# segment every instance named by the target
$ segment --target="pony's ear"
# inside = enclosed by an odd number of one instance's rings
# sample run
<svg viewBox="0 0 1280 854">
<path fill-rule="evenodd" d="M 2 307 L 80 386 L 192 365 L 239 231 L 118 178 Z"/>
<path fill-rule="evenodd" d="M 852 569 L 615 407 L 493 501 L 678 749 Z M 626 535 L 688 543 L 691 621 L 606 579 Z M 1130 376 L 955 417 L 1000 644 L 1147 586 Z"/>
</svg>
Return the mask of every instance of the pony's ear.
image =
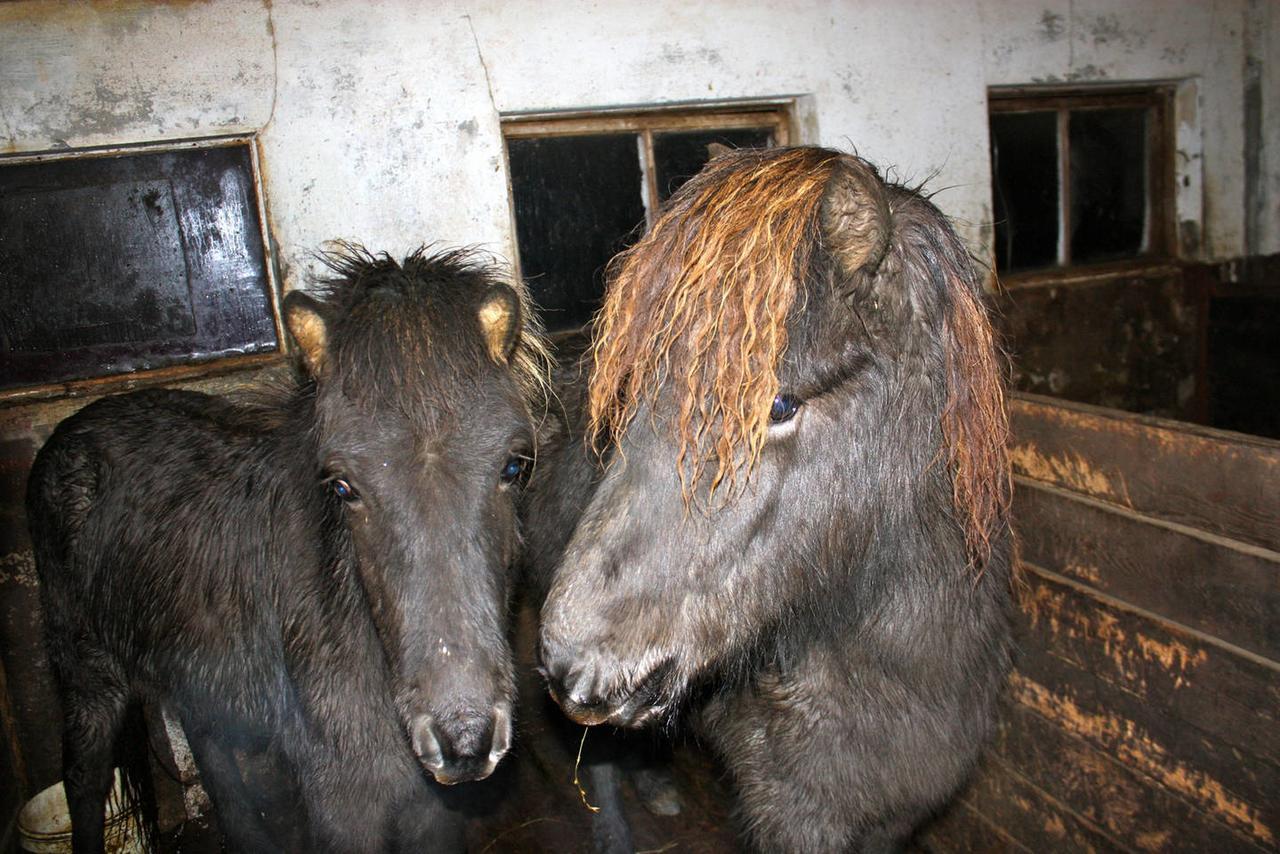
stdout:
<svg viewBox="0 0 1280 854">
<path fill-rule="evenodd" d="M 843 277 L 847 279 L 859 271 L 874 272 L 887 249 L 891 226 L 888 203 L 882 182 L 873 167 L 858 158 L 846 155 L 840 158 L 826 186 L 820 209 L 820 221 L 824 239 L 830 253 L 839 265 Z"/>
<path fill-rule="evenodd" d="M 323 304 L 304 292 L 295 290 L 286 294 L 284 301 L 285 322 L 292 336 L 298 345 L 308 372 L 318 380 L 326 370 L 329 334 Z"/>
<path fill-rule="evenodd" d="M 488 353 L 493 360 L 501 364 L 507 363 L 511 357 L 519 337 L 522 319 L 522 311 L 519 298 L 512 288 L 502 283 L 494 283 L 485 294 L 478 310 L 478 318 Z"/>
</svg>

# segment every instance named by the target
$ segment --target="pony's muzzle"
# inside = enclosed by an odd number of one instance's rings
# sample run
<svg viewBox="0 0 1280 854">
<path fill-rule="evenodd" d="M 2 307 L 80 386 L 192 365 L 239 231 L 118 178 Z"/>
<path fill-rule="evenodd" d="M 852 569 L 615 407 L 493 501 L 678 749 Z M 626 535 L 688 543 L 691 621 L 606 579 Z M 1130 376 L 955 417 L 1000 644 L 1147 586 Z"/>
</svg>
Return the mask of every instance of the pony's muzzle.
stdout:
<svg viewBox="0 0 1280 854">
<path fill-rule="evenodd" d="M 439 783 L 447 785 L 484 779 L 490 775 L 510 747 L 512 736 L 512 715 L 509 703 L 500 703 L 491 714 L 457 712 L 437 717 L 430 714 L 422 714 L 415 717 L 410 728 L 413 749 L 421 763 Z"/>
<path fill-rule="evenodd" d="M 665 664 L 649 670 L 647 675 L 633 681 L 622 679 L 623 671 L 616 665 L 610 665 L 592 654 L 566 655 L 555 643 L 548 643 L 544 635 L 541 652 L 549 692 L 565 713 L 576 722 L 586 725 L 606 723 L 622 727 L 642 727 L 666 712 L 666 705 L 659 703 L 660 687 L 667 669 Z"/>
</svg>

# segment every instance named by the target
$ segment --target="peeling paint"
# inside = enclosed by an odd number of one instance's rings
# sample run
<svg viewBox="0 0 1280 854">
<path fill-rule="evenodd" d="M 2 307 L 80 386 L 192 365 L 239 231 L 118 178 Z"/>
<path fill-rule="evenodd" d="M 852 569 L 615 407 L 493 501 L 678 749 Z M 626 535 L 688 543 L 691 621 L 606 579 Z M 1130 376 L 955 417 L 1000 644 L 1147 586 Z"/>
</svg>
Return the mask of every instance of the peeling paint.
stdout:
<svg viewBox="0 0 1280 854">
<path fill-rule="evenodd" d="M 1094 64 L 1087 64 L 1078 68 L 1074 68 L 1066 74 L 1065 79 L 1070 82 L 1085 82 L 1093 80 L 1103 80 L 1107 79 L 1111 76 L 1109 71 L 1105 68 Z"/>
<path fill-rule="evenodd" d="M 1139 647 L 1145 659 L 1158 661 L 1163 667 L 1173 675 L 1175 688 L 1180 688 L 1190 683 L 1187 678 L 1188 672 L 1192 671 L 1207 660 L 1207 653 L 1203 650 L 1192 651 L 1186 646 L 1178 642 L 1161 642 L 1142 633 L 1136 633 L 1132 641 Z M 1123 641 L 1123 636 L 1117 640 Z"/>
<path fill-rule="evenodd" d="M 1148 421 L 1124 417 L 1115 417 L 1014 399 L 1009 406 L 1015 418 L 1029 418 L 1043 424 L 1043 429 L 1082 437 L 1082 441 L 1091 444 L 1102 436 L 1107 436 L 1107 444 L 1137 453 L 1140 449 L 1146 462 L 1144 466 L 1134 468 L 1135 489 L 1141 502 L 1152 504 L 1153 481 L 1141 481 L 1143 469 L 1154 471 L 1163 465 L 1177 465 L 1179 460 L 1192 459 L 1211 460 L 1222 470 L 1250 472 L 1249 483 L 1261 482 L 1268 478 L 1280 480 L 1280 459 L 1272 455 L 1261 455 L 1240 447 L 1228 439 L 1167 427 Z M 1032 442 L 1024 441 L 1012 446 L 1010 453 L 1016 472 L 1026 458 L 1026 477 L 1070 488 L 1074 482 L 1085 492 L 1092 488 L 1090 479 L 1056 481 L 1052 464 L 1041 459 L 1050 456 L 1037 449 Z M 1124 476 L 1118 473 L 1101 473 L 1098 485 L 1118 479 L 1121 498 L 1114 497 L 1117 491 L 1096 493 L 1098 497 L 1135 510 Z"/>
<path fill-rule="evenodd" d="M 1014 469 L 1033 479 L 1063 486 L 1072 490 L 1108 500 L 1128 508 L 1133 507 L 1123 475 L 1115 474 L 1119 484 L 1114 484 L 1107 474 L 1096 469 L 1082 456 L 1068 452 L 1055 455 L 1042 454 L 1035 445 L 1029 442 L 1019 442 L 1009 450 Z"/>
<path fill-rule="evenodd" d="M 1019 702 L 1072 733 L 1102 747 L 1128 765 L 1189 799 L 1230 826 L 1250 834 L 1259 841 L 1269 845 L 1275 841 L 1273 831 L 1265 824 L 1255 808 L 1232 793 L 1219 781 L 1179 760 L 1132 721 L 1116 715 L 1094 713 L 1081 708 L 1072 698 L 1058 694 L 1016 672 L 1010 679 L 1010 685 Z"/>
<path fill-rule="evenodd" d="M 1056 13 L 1051 10 L 1045 10 L 1041 16 L 1039 30 L 1042 40 L 1050 43 L 1060 40 L 1066 32 L 1065 20 L 1063 15 Z"/>
<path fill-rule="evenodd" d="M 1169 842 L 1172 836 L 1172 831 L 1166 830 L 1164 831 L 1151 831 L 1138 834 L 1134 840 L 1135 845 L 1141 850 L 1154 852 L 1167 850 Z"/>
<path fill-rule="evenodd" d="M 660 58 L 662 62 L 672 64 L 683 64 L 692 59 L 711 64 L 717 64 L 722 62 L 722 57 L 719 50 L 705 47 L 700 47 L 690 50 L 680 44 L 674 43 L 663 43 L 660 50 Z"/>
<path fill-rule="evenodd" d="M 38 588 L 38 582 L 33 552 L 29 550 L 7 554 L 0 558 L 0 586 L 12 584 L 33 589 Z"/>
<path fill-rule="evenodd" d="M 1141 697 L 1146 697 L 1147 684 L 1142 663 L 1158 665 L 1167 676 L 1174 690 L 1190 687 L 1196 670 L 1208 660 L 1208 654 L 1202 649 L 1194 649 L 1174 639 L 1161 640 L 1142 631 L 1126 632 L 1115 615 L 1099 609 L 1084 611 L 1070 605 L 1065 595 L 1042 584 L 1034 588 L 1031 594 L 1024 597 L 1023 605 L 1034 626 L 1047 628 L 1052 637 L 1100 643 L 1104 655 L 1110 660 L 1130 691 Z"/>
<path fill-rule="evenodd" d="M 1090 582 L 1092 584 L 1099 584 L 1103 578 L 1100 569 L 1094 565 L 1075 562 L 1071 562 L 1064 567 L 1064 571 L 1072 577 Z"/>
<path fill-rule="evenodd" d="M 1128 45 L 1131 41 L 1136 42 L 1136 46 L 1142 46 L 1146 40 L 1136 35 L 1132 36 L 1122 29 L 1118 16 L 1113 14 L 1097 16 L 1087 27 L 1087 31 L 1095 46 L 1110 43 L 1118 43 Z"/>
</svg>

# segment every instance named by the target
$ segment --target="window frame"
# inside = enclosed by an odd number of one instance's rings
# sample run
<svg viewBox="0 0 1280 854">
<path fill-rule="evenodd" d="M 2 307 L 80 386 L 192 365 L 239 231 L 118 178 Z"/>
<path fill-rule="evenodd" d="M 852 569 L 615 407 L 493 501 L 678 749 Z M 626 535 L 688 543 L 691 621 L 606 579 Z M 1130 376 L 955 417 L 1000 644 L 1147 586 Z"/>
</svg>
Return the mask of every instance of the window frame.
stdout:
<svg viewBox="0 0 1280 854">
<path fill-rule="evenodd" d="M 524 276 L 517 239 L 515 202 L 506 142 L 511 139 L 543 138 L 633 132 L 639 136 L 643 202 L 647 230 L 651 227 L 660 209 L 653 143 L 653 134 L 667 131 L 718 130 L 771 127 L 776 146 L 790 145 L 799 136 L 796 120 L 796 98 L 655 106 L 505 113 L 500 116 L 511 236 L 511 254 L 517 275 Z"/>
<path fill-rule="evenodd" d="M 19 165 L 77 159 L 81 160 L 239 146 L 244 146 L 248 152 L 255 197 L 254 202 L 263 248 L 268 303 L 276 336 L 276 348 L 264 352 L 223 356 L 200 361 L 191 361 L 125 372 L 0 389 L 0 406 L 16 403 L 117 393 L 151 385 L 203 379 L 284 362 L 290 352 L 290 339 L 284 327 L 281 304 L 282 296 L 271 237 L 261 163 L 260 141 L 255 134 L 238 134 L 189 140 L 121 145 L 11 155 L 0 158 L 0 165 Z"/>
<path fill-rule="evenodd" d="M 1058 219 L 1058 257 L 1052 266 L 1008 272 L 995 268 L 994 249 L 991 262 L 1002 283 L 1012 285 L 1137 272 L 1170 267 L 1178 261 L 1178 243 L 1176 237 L 1176 196 L 1174 118 L 1176 85 L 1171 83 L 1093 85 L 1084 86 L 1050 86 L 1028 85 L 990 87 L 988 91 L 988 120 L 997 113 L 1056 112 L 1057 125 L 1059 192 Z M 1071 111 L 1114 108 L 1148 109 L 1147 138 L 1147 219 L 1144 251 L 1133 257 L 1108 261 L 1075 263 L 1070 258 L 1069 226 L 1071 209 L 1069 118 Z M 991 186 L 994 195 L 997 179 L 992 169 Z M 988 156 L 992 142 L 988 137 Z M 991 234 L 994 242 L 994 221 Z"/>
</svg>

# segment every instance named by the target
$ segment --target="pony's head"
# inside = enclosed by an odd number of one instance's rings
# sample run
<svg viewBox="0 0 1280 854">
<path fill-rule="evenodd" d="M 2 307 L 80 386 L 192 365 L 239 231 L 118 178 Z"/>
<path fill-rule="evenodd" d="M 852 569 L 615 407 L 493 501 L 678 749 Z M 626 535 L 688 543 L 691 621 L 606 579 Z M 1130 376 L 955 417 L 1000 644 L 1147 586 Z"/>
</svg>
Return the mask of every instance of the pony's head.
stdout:
<svg viewBox="0 0 1280 854">
<path fill-rule="evenodd" d="M 545 370 L 543 346 L 522 286 L 504 281 L 494 268 L 465 252 L 429 255 L 420 250 L 400 262 L 348 245 L 324 259 L 335 275 L 318 296 L 292 291 L 285 300 L 285 317 L 313 389 L 314 423 L 309 441 L 315 452 L 316 489 L 324 492 L 331 532 L 351 555 L 388 663 L 397 707 L 418 759 L 441 783 L 486 777 L 510 745 L 514 669 L 506 637 L 511 568 L 519 542 L 513 494 L 532 451 L 531 414 Z"/>
<path fill-rule="evenodd" d="M 608 467 L 567 549 L 543 612 L 542 655 L 553 691 L 570 714 L 583 721 L 631 724 L 653 718 L 699 676 L 759 652 L 765 639 L 843 615 L 829 613 L 855 586 L 865 601 L 893 571 L 936 576 L 940 584 L 977 584 L 1004 537 L 1009 492 L 1002 374 L 972 262 L 944 217 L 918 194 L 884 182 L 873 167 L 859 158 L 816 147 L 736 152 L 718 158 L 679 191 L 646 237 L 616 260 L 596 329 L 588 397 L 589 435 Z"/>
</svg>

